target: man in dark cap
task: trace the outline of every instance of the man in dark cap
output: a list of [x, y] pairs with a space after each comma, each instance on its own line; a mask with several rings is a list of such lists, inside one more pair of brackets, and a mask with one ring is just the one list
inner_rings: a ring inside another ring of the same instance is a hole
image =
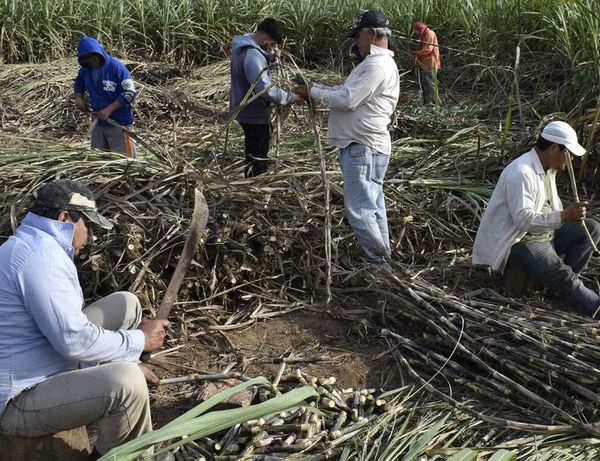
[[294, 103], [297, 98], [292, 92], [283, 90], [272, 84], [270, 76], [269, 66], [280, 53], [278, 47], [283, 41], [283, 34], [279, 22], [272, 18], [266, 18], [258, 26], [256, 32], [233, 37], [231, 60], [231, 85], [230, 108], [235, 111], [248, 100], [256, 95], [260, 95], [240, 110], [236, 117], [243, 130], [245, 138], [245, 159], [244, 177], [252, 177], [266, 172], [268, 168], [267, 164], [270, 141], [270, 122], [271, 112], [273, 104], [286, 105]]
[[359, 14], [347, 35], [353, 38], [363, 59], [352, 71], [343, 85], [331, 87], [315, 83], [308, 88], [302, 84], [295, 89], [301, 98], [306, 99], [310, 96], [330, 110], [328, 122], [328, 143], [340, 149], [340, 162], [344, 180], [344, 202], [347, 219], [368, 259], [370, 266], [374, 268], [390, 268], [385, 259], [391, 255], [383, 186], [383, 182], [391, 154], [391, 140], [388, 128], [399, 97], [399, 73], [392, 53], [388, 48], [391, 35], [388, 19], [378, 10], [366, 10]]
[[153, 352], [162, 346], [168, 321], [164, 320], [141, 321], [142, 309], [136, 296], [128, 292], [116, 292], [86, 307], [73, 260], [86, 244], [93, 226], [110, 229], [113, 225], [98, 212], [93, 193], [80, 183], [64, 179], [48, 183], [36, 191], [34, 204], [13, 236], [0, 246], [0, 350], [0, 432], [14, 436], [40, 436], [98, 422], [99, 432], [96, 446], [90, 458], [94, 460], [114, 447], [133, 439], [152, 429], [147, 382], [156, 384], [159, 378], [146, 366], [138, 363], [141, 352]]

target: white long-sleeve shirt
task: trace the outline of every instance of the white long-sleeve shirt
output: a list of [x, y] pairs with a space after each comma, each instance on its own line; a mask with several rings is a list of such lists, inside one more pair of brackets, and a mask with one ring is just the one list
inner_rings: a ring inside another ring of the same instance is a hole
[[391, 151], [391, 141], [388, 128], [399, 97], [399, 73], [391, 51], [371, 44], [371, 52], [359, 65], [355, 67], [343, 85], [335, 86], [313, 85], [310, 92], [312, 97], [331, 110], [329, 114], [327, 143], [342, 148], [346, 147], [354, 142], [366, 145], [382, 153], [390, 155]]
[[[532, 149], [510, 163], [502, 172], [481, 221], [474, 244], [472, 260], [474, 264], [488, 265], [494, 270], [503, 271], [509, 256], [512, 245], [521, 240], [526, 233], [539, 233], [557, 229], [561, 226], [561, 212], [563, 208], [556, 187], [556, 171], [552, 170], [545, 172], [536, 150]], [[546, 189], [551, 192], [549, 199], [552, 211], [544, 214], [542, 208], [547, 199]]]

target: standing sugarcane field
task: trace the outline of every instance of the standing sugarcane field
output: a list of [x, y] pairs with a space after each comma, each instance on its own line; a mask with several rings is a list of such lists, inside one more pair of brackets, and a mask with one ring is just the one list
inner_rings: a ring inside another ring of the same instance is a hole
[[596, 0], [296, 0], [0, 0], [0, 461], [253, 461], [600, 461], [600, 90], [600, 2]]

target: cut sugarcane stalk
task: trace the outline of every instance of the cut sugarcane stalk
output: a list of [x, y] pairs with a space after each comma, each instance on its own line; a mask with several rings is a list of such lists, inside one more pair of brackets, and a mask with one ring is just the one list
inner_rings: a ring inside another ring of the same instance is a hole
[[[566, 149], [565, 154], [566, 164], [570, 179], [574, 197], [576, 203], [580, 203], [580, 201], [577, 190], [577, 186], [573, 167], [570, 152]], [[581, 220], [581, 225], [584, 232], [587, 238], [593, 249], [597, 253], [598, 249], [596, 246], [584, 220]]]

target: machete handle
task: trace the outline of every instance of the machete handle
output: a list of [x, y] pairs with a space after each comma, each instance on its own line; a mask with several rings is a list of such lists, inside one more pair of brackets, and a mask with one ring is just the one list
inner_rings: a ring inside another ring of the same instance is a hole
[[148, 352], [142, 352], [142, 353], [140, 357], [140, 361], [145, 363], [149, 362], [151, 358], [151, 354]]

